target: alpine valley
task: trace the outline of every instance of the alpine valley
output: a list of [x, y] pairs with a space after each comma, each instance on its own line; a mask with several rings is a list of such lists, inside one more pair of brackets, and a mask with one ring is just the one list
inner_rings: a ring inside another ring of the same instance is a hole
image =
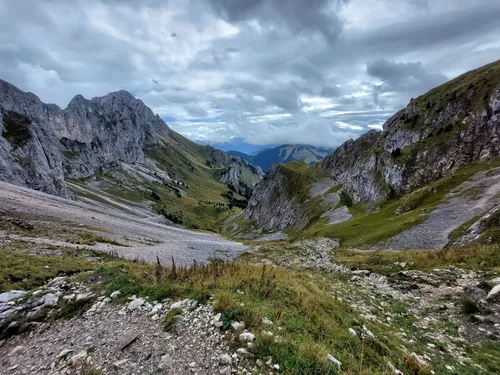
[[173, 130], [143, 102], [124, 90], [88, 100], [77, 94], [65, 109], [41, 101], [35, 94], [24, 92], [7, 82], [0, 81], [0, 365], [1, 374], [178, 374], [182, 375], [249, 374], [323, 375], [328, 374], [399, 375], [460, 374], [462, 375], [500, 374], [500, 60], [462, 75], [414, 99], [385, 122], [382, 131], [372, 130], [329, 151], [303, 145], [285, 145], [248, 155], [196, 144]]

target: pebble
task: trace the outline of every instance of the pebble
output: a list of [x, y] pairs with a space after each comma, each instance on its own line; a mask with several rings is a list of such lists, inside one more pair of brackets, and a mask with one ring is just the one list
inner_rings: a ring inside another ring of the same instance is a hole
[[232, 363], [232, 359], [230, 355], [228, 354], [222, 354], [219, 358], [219, 360], [222, 365], [231, 365]]
[[118, 289], [116, 292], [115, 290], [112, 294], [111, 292], [110, 298], [112, 299], [116, 299], [121, 296], [121, 293]]
[[85, 363], [88, 355], [86, 350], [84, 350], [75, 355], [70, 358], [69, 363], [74, 367], [80, 367], [84, 365]]
[[235, 331], [242, 330], [245, 328], [245, 324], [242, 320], [241, 322], [235, 322], [231, 323], [231, 326]]
[[244, 332], [239, 335], [239, 340], [241, 341], [250, 342], [255, 341], [256, 337], [255, 335], [249, 332]]
[[327, 359], [329, 360], [336, 365], [339, 369], [342, 368], [342, 362], [341, 362], [334, 357], [330, 354], [328, 354]]

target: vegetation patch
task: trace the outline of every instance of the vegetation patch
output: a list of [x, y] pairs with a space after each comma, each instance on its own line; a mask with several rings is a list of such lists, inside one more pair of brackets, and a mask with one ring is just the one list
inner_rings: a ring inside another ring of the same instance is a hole
[[62, 248], [57, 248], [58, 255], [49, 255], [40, 250], [40, 245], [36, 245], [20, 242], [0, 246], [0, 254], [2, 257], [0, 264], [0, 293], [13, 289], [29, 290], [39, 286], [44, 285], [47, 280], [62, 275], [73, 274], [85, 271], [94, 270], [98, 268], [98, 264], [77, 256], [80, 254], [96, 254], [90, 251], [78, 251]]
[[391, 275], [401, 270], [400, 263], [406, 263], [405, 269], [427, 271], [437, 268], [443, 268], [454, 266], [465, 269], [500, 272], [500, 245], [480, 245], [467, 248], [449, 248], [438, 250], [414, 250], [363, 252], [347, 250], [336, 250], [334, 260], [351, 268], [366, 269], [385, 275]]
[[[262, 265], [216, 260], [208, 264], [185, 267], [166, 268], [134, 262], [108, 262], [95, 273], [103, 280], [102, 287], [109, 292], [120, 290], [123, 298], [133, 295], [147, 296], [151, 299], [207, 297], [214, 294], [214, 310], [221, 312], [223, 324], [227, 327], [234, 321], [244, 321], [247, 328], [258, 336], [252, 351], [259, 358], [271, 356], [285, 374], [337, 374], [339, 370], [326, 356], [331, 354], [342, 362], [344, 370], [353, 373], [376, 374], [386, 373], [388, 360], [403, 371], [408, 370], [403, 361], [404, 357], [399, 348], [400, 342], [398, 338], [387, 333], [385, 329], [375, 324], [369, 324], [370, 330], [375, 333], [376, 338], [363, 340], [349, 333], [348, 328], [360, 329], [361, 319], [349, 305], [334, 298], [330, 293], [329, 283], [320, 274], [307, 276], [303, 273]], [[175, 321], [175, 316], [181, 311], [173, 311], [168, 318], [168, 329]], [[271, 326], [262, 326], [264, 316], [275, 323]], [[273, 331], [273, 338], [260, 333], [264, 328]], [[283, 329], [277, 330], [277, 325]]]
[[31, 125], [31, 119], [25, 115], [12, 111], [5, 111], [2, 116], [4, 128], [2, 134], [2, 135], [11, 145], [15, 149], [23, 146], [32, 138]]

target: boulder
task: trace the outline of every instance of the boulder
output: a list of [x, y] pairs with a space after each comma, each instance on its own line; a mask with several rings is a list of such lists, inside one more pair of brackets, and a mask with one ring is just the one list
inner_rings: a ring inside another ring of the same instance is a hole
[[493, 288], [491, 290], [487, 296], [487, 298], [486, 296], [487, 301], [500, 301], [500, 284], [498, 285], [497, 285]]

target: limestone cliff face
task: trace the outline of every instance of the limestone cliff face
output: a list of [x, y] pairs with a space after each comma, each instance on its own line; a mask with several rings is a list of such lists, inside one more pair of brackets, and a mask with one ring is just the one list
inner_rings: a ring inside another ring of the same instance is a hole
[[50, 118], [61, 116], [61, 111], [57, 106], [44, 104], [34, 94], [25, 93], [4, 81], [0, 80], [0, 137], [0, 180], [33, 188], [51, 194], [68, 197], [70, 194], [64, 181], [63, 166], [63, 158], [59, 150], [59, 142], [50, 129]]
[[[370, 203], [388, 198], [395, 194], [404, 194], [455, 172], [459, 167], [476, 162], [482, 162], [500, 155], [500, 61], [463, 75], [410, 102], [408, 106], [387, 120], [382, 131], [371, 131], [355, 140], [347, 141], [328, 156], [312, 167], [319, 178], [330, 178], [349, 194], [354, 202]], [[270, 230], [278, 230], [290, 225], [299, 228], [298, 221], [287, 221], [278, 217], [294, 214], [301, 208], [291, 197], [276, 199], [275, 194], [284, 184], [283, 176], [271, 170], [265, 177], [263, 183], [256, 189], [244, 217]]]
[[88, 100], [79, 95], [74, 98], [62, 113], [61, 121], [54, 120], [49, 123], [54, 134], [60, 141], [60, 146], [64, 159], [65, 175], [70, 178], [79, 178], [92, 176], [96, 172], [115, 168], [120, 160], [127, 163], [144, 162], [145, 152], [161, 144], [161, 137], [168, 136], [171, 131], [169, 127], [142, 102], [124, 90], [101, 97]]
[[266, 174], [260, 183], [255, 189], [247, 207], [244, 212], [244, 218], [257, 223], [262, 230], [267, 231], [281, 230], [290, 227], [302, 228], [308, 223], [309, 219], [301, 203], [302, 203], [295, 193], [298, 189], [291, 186], [295, 183], [300, 183], [299, 179], [295, 180], [292, 173], [283, 165], [276, 164]]
[[177, 144], [177, 149], [185, 154], [194, 153], [200, 158], [210, 155], [207, 165], [225, 171], [220, 173], [220, 180], [237, 192], [249, 196], [255, 184], [260, 180], [262, 172], [235, 157], [214, 149], [207, 151], [171, 130], [164, 121], [142, 102], [126, 91], [120, 91], [89, 100], [77, 95], [64, 110], [53, 104], [44, 104], [35, 94], [23, 92], [7, 82], [0, 80], [0, 180], [25, 186], [45, 192], [65, 197], [70, 195], [63, 178], [79, 179], [120, 168], [120, 163], [132, 164], [145, 162], [148, 151], [159, 149], [167, 145]]

